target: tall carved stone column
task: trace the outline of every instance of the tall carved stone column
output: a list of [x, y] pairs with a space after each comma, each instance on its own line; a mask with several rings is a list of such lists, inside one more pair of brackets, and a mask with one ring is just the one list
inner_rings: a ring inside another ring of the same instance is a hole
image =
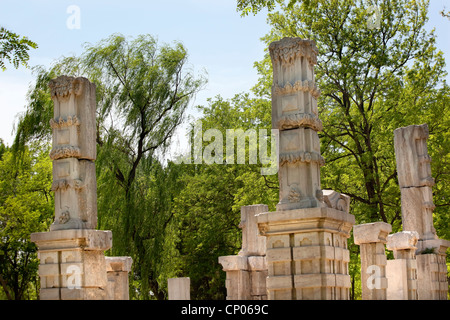
[[55, 220], [50, 228], [50, 232], [34, 233], [30, 239], [38, 245], [40, 262], [39, 273], [41, 280], [40, 299], [45, 300], [90, 299], [107, 299], [107, 279], [104, 252], [112, 246], [112, 236], [111, 231], [94, 230], [97, 226], [97, 205], [95, 168], [96, 150], [96, 126], [95, 113], [96, 107], [95, 86], [86, 79], [62, 76], [50, 81], [51, 96], [54, 103], [54, 118], [49, 121], [53, 131], [53, 146], [50, 156], [53, 161], [53, 180], [52, 189], [55, 193]]
[[385, 251], [385, 244], [387, 240], [387, 237], [392, 230], [392, 225], [382, 222], [377, 222], [359, 225], [355, 225], [353, 228], [354, 243], [360, 246], [361, 268], [361, 276], [362, 298], [364, 300], [387, 300], [387, 288], [388, 284], [386, 276], [386, 267], [387, 261]]
[[267, 249], [266, 254], [268, 269], [267, 287], [269, 299], [330, 299], [349, 299], [350, 277], [348, 273], [349, 252], [347, 248], [347, 242], [355, 217], [349, 214], [349, 197], [330, 190], [321, 190], [320, 181], [320, 167], [325, 164], [320, 152], [320, 143], [318, 133], [323, 127], [318, 115], [317, 99], [320, 93], [315, 84], [314, 66], [318, 52], [314, 41], [297, 38], [285, 38], [270, 44], [269, 48], [273, 67], [272, 106], [272, 128], [280, 130], [279, 180], [280, 190], [276, 212], [267, 212], [257, 215], [259, 231], [268, 238], [266, 242]]
[[387, 267], [386, 271], [388, 280], [387, 297], [388, 300], [418, 300], [417, 287], [417, 265], [415, 253], [418, 239], [418, 233], [414, 231], [404, 231], [387, 236], [387, 249], [393, 251], [395, 260], [391, 260], [387, 261]]
[[237, 256], [223, 256], [219, 257], [219, 262], [226, 273], [227, 300], [263, 300], [267, 299], [266, 286], [267, 269], [266, 258], [266, 238], [259, 235], [256, 219], [257, 214], [268, 211], [268, 205], [259, 205], [245, 206], [241, 207], [241, 220], [240, 227], [242, 230], [242, 249]]
[[431, 158], [428, 154], [427, 147], [427, 141], [429, 134], [427, 123], [422, 125], [414, 125], [394, 130], [394, 144], [396, 156], [398, 179], [401, 192], [401, 204], [403, 231], [416, 231], [419, 236], [416, 253], [417, 267], [417, 276], [418, 296], [419, 300], [438, 299], [446, 300], [448, 289], [446, 258], [446, 250], [450, 245], [450, 241], [438, 239], [433, 222], [433, 211], [435, 207], [433, 200], [432, 188], [435, 182], [431, 175]]

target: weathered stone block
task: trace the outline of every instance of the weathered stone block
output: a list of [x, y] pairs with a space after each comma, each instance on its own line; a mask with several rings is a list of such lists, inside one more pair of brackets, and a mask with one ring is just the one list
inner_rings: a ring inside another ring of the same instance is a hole
[[291, 249], [290, 247], [286, 248], [279, 248], [267, 249], [267, 251], [266, 255], [267, 259], [273, 262], [283, 262], [290, 261], [292, 260]]
[[241, 221], [239, 226], [242, 230], [242, 249], [238, 255], [253, 256], [261, 256], [265, 255], [266, 245], [266, 238], [260, 235], [257, 226], [256, 215], [260, 213], [268, 211], [268, 205], [257, 204], [259, 205], [245, 206], [241, 206]]
[[168, 281], [168, 290], [169, 300], [190, 300], [190, 278], [188, 277], [185, 277], [181, 278], [169, 278]]
[[275, 276], [267, 278], [266, 285], [268, 290], [275, 290], [292, 289], [293, 287], [292, 278], [289, 274], [284, 276]]
[[418, 232], [420, 240], [437, 239], [436, 231], [433, 224], [433, 211], [435, 207], [433, 200], [432, 188], [427, 186], [423, 187], [401, 188], [401, 203], [403, 230], [406, 231], [414, 231]]
[[248, 268], [247, 257], [243, 256], [236, 256], [232, 255], [234, 256], [223, 256], [219, 257], [219, 264], [221, 264], [224, 271], [235, 270], [247, 270]]
[[427, 141], [429, 134], [427, 123], [422, 125], [412, 125], [394, 130], [394, 146], [395, 150], [398, 176], [398, 179], [400, 188], [421, 187], [426, 186], [430, 187], [434, 185], [434, 180], [431, 176], [431, 165], [430, 167], [431, 158], [428, 154], [427, 147]]
[[[32, 234], [31, 239], [39, 248], [41, 286], [41, 299], [105, 299], [107, 282], [104, 250], [110, 249], [112, 242], [111, 231], [105, 231], [81, 229], [73, 229], [71, 230], [62, 230]], [[58, 293], [46, 291], [49, 288], [58, 288]]]
[[56, 288], [42, 288], [40, 289], [40, 293], [39, 295], [41, 300], [60, 300], [60, 288], [58, 287]]
[[252, 297], [259, 296], [263, 299], [267, 298], [266, 283], [267, 273], [268, 275], [267, 270], [262, 271], [252, 272], [250, 274], [251, 288], [251, 292], [250, 292]]
[[408, 285], [407, 266], [407, 262], [405, 259], [387, 260], [386, 272], [386, 276], [388, 280], [387, 300], [408, 300]]
[[[268, 205], [253, 205], [251, 206], [245, 206], [241, 207], [241, 220], [240, 227], [242, 230], [242, 249], [237, 256], [225, 256], [219, 257], [219, 262], [227, 274], [226, 278], [227, 300], [245, 300], [249, 299], [258, 300], [267, 299], [265, 277], [267, 277], [266, 248], [266, 238], [260, 235], [257, 225], [256, 216], [257, 214], [268, 211]], [[256, 283], [256, 281], [261, 281], [261, 283]]]
[[411, 249], [415, 250], [416, 248], [417, 242], [419, 238], [419, 234], [415, 231], [402, 231], [404, 232], [400, 232], [393, 234], [389, 235], [387, 238], [387, 244], [386, 246], [388, 250], [411, 250]]
[[448, 287], [447, 272], [447, 267], [445, 261], [445, 254], [436, 254], [430, 253], [428, 254], [419, 254], [416, 256], [417, 264], [417, 291], [419, 300], [447, 300]]
[[392, 230], [392, 226], [390, 224], [382, 222], [377, 222], [373, 223], [370, 223], [353, 226], [353, 232], [354, 240], [355, 244], [359, 245], [365, 243], [375, 243], [379, 242], [386, 243], [387, 237]]

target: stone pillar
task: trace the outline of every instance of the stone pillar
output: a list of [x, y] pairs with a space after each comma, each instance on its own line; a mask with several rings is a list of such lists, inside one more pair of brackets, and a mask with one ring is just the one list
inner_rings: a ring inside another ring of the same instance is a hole
[[387, 249], [393, 251], [395, 260], [391, 260], [387, 261], [387, 267], [386, 271], [388, 280], [387, 297], [388, 300], [418, 300], [417, 289], [417, 265], [415, 253], [418, 239], [418, 233], [414, 231], [404, 231], [395, 234], [389, 235], [387, 239]]
[[397, 165], [398, 179], [401, 192], [401, 206], [403, 231], [416, 231], [419, 236], [416, 253], [417, 266], [418, 296], [419, 300], [438, 299], [446, 300], [448, 289], [446, 258], [446, 250], [450, 245], [450, 241], [438, 239], [433, 221], [433, 213], [434, 207], [432, 189], [435, 183], [431, 175], [431, 158], [428, 154], [427, 147], [427, 141], [429, 134], [427, 123], [422, 125], [412, 125], [394, 130], [394, 143]]
[[219, 262], [226, 273], [227, 300], [262, 300], [267, 299], [266, 285], [267, 267], [265, 254], [266, 248], [266, 238], [259, 235], [256, 219], [257, 214], [268, 211], [268, 205], [259, 205], [245, 206], [241, 207], [241, 222], [239, 226], [242, 230], [242, 249], [237, 256], [225, 256], [219, 257]]
[[95, 166], [96, 152], [96, 123], [95, 116], [96, 106], [95, 85], [85, 78], [77, 78], [62, 76], [50, 81], [49, 85], [54, 106], [54, 118], [49, 121], [53, 131], [53, 147], [49, 156], [53, 161], [53, 180], [52, 189], [55, 193], [55, 220], [48, 232], [31, 234], [31, 241], [36, 243], [40, 260], [39, 273], [41, 280], [40, 298], [44, 300], [51, 299], [61, 300], [74, 299], [107, 299], [107, 285], [106, 266], [104, 252], [112, 246], [112, 235], [110, 231], [94, 230], [97, 226], [97, 204]]
[[354, 243], [360, 246], [361, 272], [362, 300], [387, 300], [387, 290], [388, 284], [386, 276], [386, 267], [387, 261], [385, 253], [385, 244], [387, 241], [388, 234], [392, 231], [392, 227], [390, 224], [382, 222], [377, 222], [359, 225], [355, 225], [353, 228]]
[[107, 283], [107, 300], [129, 300], [129, 282], [128, 275], [131, 270], [132, 262], [132, 257], [122, 256], [124, 257], [105, 257], [106, 261]]
[[184, 277], [180, 278], [169, 278], [168, 281], [168, 296], [169, 300], [190, 300], [190, 278], [188, 277]]
[[320, 142], [317, 132], [322, 130], [322, 123], [318, 116], [317, 99], [321, 91], [315, 86], [314, 66], [318, 52], [314, 41], [297, 38], [285, 38], [270, 44], [269, 49], [272, 61], [273, 69], [272, 104], [272, 128], [280, 130], [279, 181], [279, 202], [277, 206], [277, 211], [304, 208], [321, 207], [323, 195], [320, 186], [320, 167], [324, 165], [324, 160], [320, 153]]
[[273, 67], [272, 106], [272, 128], [280, 130], [279, 178], [280, 194], [276, 212], [267, 212], [258, 215], [258, 226], [261, 234], [266, 236], [268, 274], [267, 285], [269, 299], [331, 299], [349, 299], [350, 277], [348, 272], [349, 252], [347, 248], [347, 239], [354, 221], [354, 216], [349, 214], [349, 197], [331, 190], [321, 190], [320, 181], [320, 167], [325, 164], [320, 152], [320, 143], [318, 133], [323, 127], [318, 115], [317, 97], [321, 94], [315, 84], [314, 67], [318, 51], [314, 41], [297, 38], [285, 38], [270, 44], [269, 48]]

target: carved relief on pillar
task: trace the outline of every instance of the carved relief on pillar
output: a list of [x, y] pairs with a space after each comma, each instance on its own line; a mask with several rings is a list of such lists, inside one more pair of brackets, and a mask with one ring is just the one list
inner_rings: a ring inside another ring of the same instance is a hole
[[52, 231], [66, 229], [95, 229], [97, 225], [97, 206], [96, 185], [95, 164], [87, 160], [80, 160], [73, 158], [66, 158], [68, 159], [55, 160], [53, 164], [53, 179], [52, 189], [55, 193], [55, 220], [49, 229]]
[[50, 125], [53, 131], [53, 147], [50, 153], [50, 157], [53, 161], [53, 180], [52, 189], [55, 193], [55, 220], [50, 229], [52, 231], [66, 229], [95, 229], [97, 224], [97, 207], [96, 186], [95, 165], [93, 161], [96, 159], [96, 125], [95, 114], [96, 110], [95, 85], [85, 78], [77, 78], [65, 76], [61, 76], [50, 81], [49, 85], [54, 105], [54, 117], [50, 121]]
[[96, 160], [96, 123], [95, 116], [96, 108], [95, 85], [85, 78], [81, 77], [76, 78], [65, 76], [61, 76], [50, 81], [49, 85], [51, 92], [51, 96], [54, 103], [54, 118], [50, 120], [50, 125], [53, 130], [53, 148], [50, 154], [52, 160], [67, 158], [72, 157], [83, 159]]
[[295, 63], [298, 58], [306, 58], [309, 64], [317, 64], [317, 58], [318, 50], [313, 40], [307, 40], [299, 38], [292, 38], [286, 37], [279, 41], [273, 42], [269, 45], [269, 49], [272, 59], [273, 64], [280, 62], [286, 65], [291, 65]]

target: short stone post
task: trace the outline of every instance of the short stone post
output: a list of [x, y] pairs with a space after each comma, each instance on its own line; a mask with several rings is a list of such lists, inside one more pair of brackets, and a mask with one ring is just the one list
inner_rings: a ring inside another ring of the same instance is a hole
[[106, 268], [108, 285], [107, 286], [107, 300], [129, 300], [129, 282], [128, 275], [131, 270], [132, 262], [132, 257], [122, 256], [124, 257], [105, 257], [106, 261]]
[[38, 247], [38, 256], [40, 260], [39, 273], [41, 279], [40, 300], [66, 300], [70, 299], [89, 300], [103, 300], [107, 298], [107, 278], [104, 251], [112, 246], [112, 231], [94, 230], [97, 226], [97, 204], [95, 162], [96, 156], [96, 86], [86, 78], [61, 76], [50, 81], [49, 85], [54, 106], [54, 117], [49, 121], [53, 131], [52, 148], [49, 156], [53, 161], [53, 179], [52, 190], [55, 194], [55, 219], [50, 228], [50, 232], [33, 233], [30, 238]]
[[266, 238], [259, 235], [256, 217], [259, 213], [268, 212], [268, 206], [261, 204], [241, 207], [241, 222], [239, 226], [242, 230], [242, 249], [238, 255], [230, 256], [223, 256], [219, 257], [219, 262], [226, 273], [227, 300], [262, 300], [267, 299], [266, 284], [267, 271], [266, 256]]
[[419, 234], [414, 231], [404, 231], [395, 234], [389, 235], [387, 241], [387, 249], [393, 251], [395, 260], [388, 260], [387, 263], [386, 272], [388, 280], [387, 299], [390, 300], [418, 300], [417, 289], [417, 265], [415, 252]]
[[387, 241], [388, 234], [392, 231], [392, 227], [390, 224], [382, 222], [377, 222], [359, 225], [355, 225], [353, 228], [354, 243], [360, 246], [361, 268], [361, 275], [362, 297], [363, 300], [387, 300], [387, 290], [386, 265], [387, 261], [385, 253], [385, 244]]
[[183, 277], [179, 278], [169, 278], [168, 281], [168, 299], [171, 300], [190, 300], [190, 278], [188, 277]]

